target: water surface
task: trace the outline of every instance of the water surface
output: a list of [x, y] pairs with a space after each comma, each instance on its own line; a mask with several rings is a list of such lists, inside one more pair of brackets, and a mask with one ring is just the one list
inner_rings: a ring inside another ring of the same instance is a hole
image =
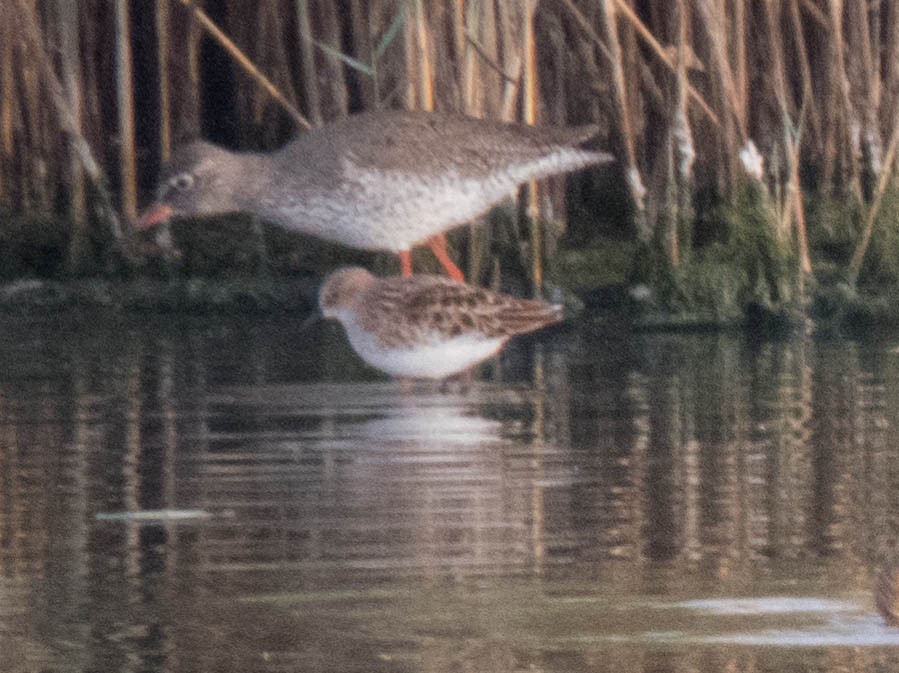
[[298, 320], [137, 318], [88, 316], [4, 317], [0, 334], [0, 671], [654, 671], [875, 671], [899, 669], [899, 630], [883, 627], [869, 594], [870, 570], [893, 552], [899, 533], [899, 355], [891, 338], [860, 342], [812, 339], [756, 342], [735, 334], [634, 334], [598, 321], [525, 338], [485, 368], [469, 389], [387, 381], [354, 359], [334, 325], [304, 328]]

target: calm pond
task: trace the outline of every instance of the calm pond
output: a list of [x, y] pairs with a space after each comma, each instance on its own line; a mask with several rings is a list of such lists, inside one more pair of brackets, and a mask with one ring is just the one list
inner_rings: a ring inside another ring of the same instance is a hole
[[758, 343], [740, 334], [635, 334], [603, 322], [579, 323], [521, 339], [468, 388], [388, 381], [357, 362], [336, 326], [291, 320], [100, 317], [3, 317], [0, 332], [0, 672], [74, 671], [573, 672], [899, 671], [899, 629], [886, 628], [873, 608], [869, 573], [899, 542], [899, 338], [841, 341], [807, 337]]

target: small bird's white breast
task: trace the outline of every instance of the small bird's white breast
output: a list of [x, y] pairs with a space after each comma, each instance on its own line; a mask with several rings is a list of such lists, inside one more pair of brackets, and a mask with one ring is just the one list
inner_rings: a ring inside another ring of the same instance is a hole
[[478, 334], [469, 334], [448, 338], [435, 334], [427, 338], [417, 340], [407, 346], [386, 347], [381, 345], [376, 334], [362, 330], [353, 320], [343, 322], [348, 338], [354, 349], [366, 363], [393, 376], [403, 377], [441, 379], [462, 372], [496, 353], [506, 341], [505, 337], [488, 338]]

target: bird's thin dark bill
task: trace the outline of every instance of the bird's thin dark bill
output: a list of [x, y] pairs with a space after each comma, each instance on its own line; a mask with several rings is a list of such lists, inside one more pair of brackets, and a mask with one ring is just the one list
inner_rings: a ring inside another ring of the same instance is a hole
[[313, 311], [300, 325], [298, 329], [299, 334], [304, 332], [319, 322], [326, 320], [323, 315], [318, 311]]

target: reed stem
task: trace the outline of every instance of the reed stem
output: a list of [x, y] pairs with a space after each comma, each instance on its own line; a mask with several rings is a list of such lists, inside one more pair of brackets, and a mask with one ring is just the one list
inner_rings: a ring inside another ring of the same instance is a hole
[[[83, 95], [81, 83], [81, 63], [78, 40], [79, 30], [79, 14], [77, 5], [69, 2], [58, 2], [55, 8], [55, 18], [58, 26], [61, 78], [74, 123], [79, 130], [83, 131], [82, 105]], [[89, 236], [86, 208], [86, 198], [84, 172], [72, 146], [68, 140], [67, 155], [67, 169], [69, 177], [68, 208], [73, 224], [73, 229], [69, 244], [68, 265], [70, 270], [80, 269], [85, 262], [88, 234]]]
[[[537, 120], [537, 77], [536, 46], [533, 29], [533, 20], [536, 9], [536, 0], [525, 0], [522, 12], [522, 41], [524, 69], [523, 74], [524, 85], [522, 90], [523, 98], [522, 102], [524, 123], [534, 125]], [[539, 194], [537, 181], [533, 181], [526, 187], [526, 212], [530, 226], [531, 275], [532, 285], [532, 293], [535, 298], [542, 298], [543, 290], [543, 249], [541, 224], [539, 216]]]
[[169, 55], [170, 51], [169, 42], [169, 0], [156, 0], [156, 68], [159, 85], [157, 91], [159, 98], [159, 155], [163, 162], [167, 162], [172, 155], [172, 98], [171, 83], [169, 79]]
[[[114, 239], [121, 244], [124, 240], [122, 228], [115, 210], [112, 206], [112, 200], [107, 188], [104, 174], [72, 115], [62, 86], [52, 68], [51, 62], [47, 55], [44, 38], [32, 6], [25, 0], [15, 0], [22, 20], [22, 34], [33, 62], [37, 64], [43, 83], [50, 95], [53, 108], [64, 131], [69, 134], [72, 146], [82, 166], [94, 185], [102, 210]], [[129, 253], [128, 248], [122, 247], [123, 252]]]
[[11, 194], [13, 178], [11, 172], [12, 157], [14, 152], [13, 135], [14, 107], [16, 99], [14, 87], [14, 72], [13, 61], [15, 56], [13, 35], [16, 16], [11, 5], [7, 3], [0, 3], [0, 207], [10, 208], [12, 204]]
[[302, 71], [301, 90], [308, 116], [313, 126], [320, 126], [323, 122], [321, 107], [321, 102], [319, 97], [317, 71], [315, 63], [315, 53], [312, 35], [308, 0], [296, 0], [296, 12], [298, 31], [298, 39]]
[[[119, 162], [120, 174], [121, 208], [127, 220], [132, 221], [137, 217], [137, 190], [134, 124], [134, 101], [132, 66], [130, 18], [128, 0], [116, 0], [115, 5], [116, 47], [116, 83], [119, 139], [120, 145]], [[77, 125], [77, 120], [73, 118], [73, 123]]]
[[307, 129], [311, 128], [311, 124], [280, 91], [252, 62], [234, 43], [205, 13], [190, 0], [179, 0], [182, 4], [189, 8], [200, 25], [235, 61], [248, 74], [275, 100], [288, 112], [297, 124]]
[[852, 286], [856, 284], [873, 235], [875, 221], [888, 186], [894, 176], [892, 168], [895, 164], [899, 147], [899, 107], [894, 117], [892, 134], [885, 155], [872, 202], [867, 210], [862, 234], [855, 248], [848, 267], [847, 278]]

